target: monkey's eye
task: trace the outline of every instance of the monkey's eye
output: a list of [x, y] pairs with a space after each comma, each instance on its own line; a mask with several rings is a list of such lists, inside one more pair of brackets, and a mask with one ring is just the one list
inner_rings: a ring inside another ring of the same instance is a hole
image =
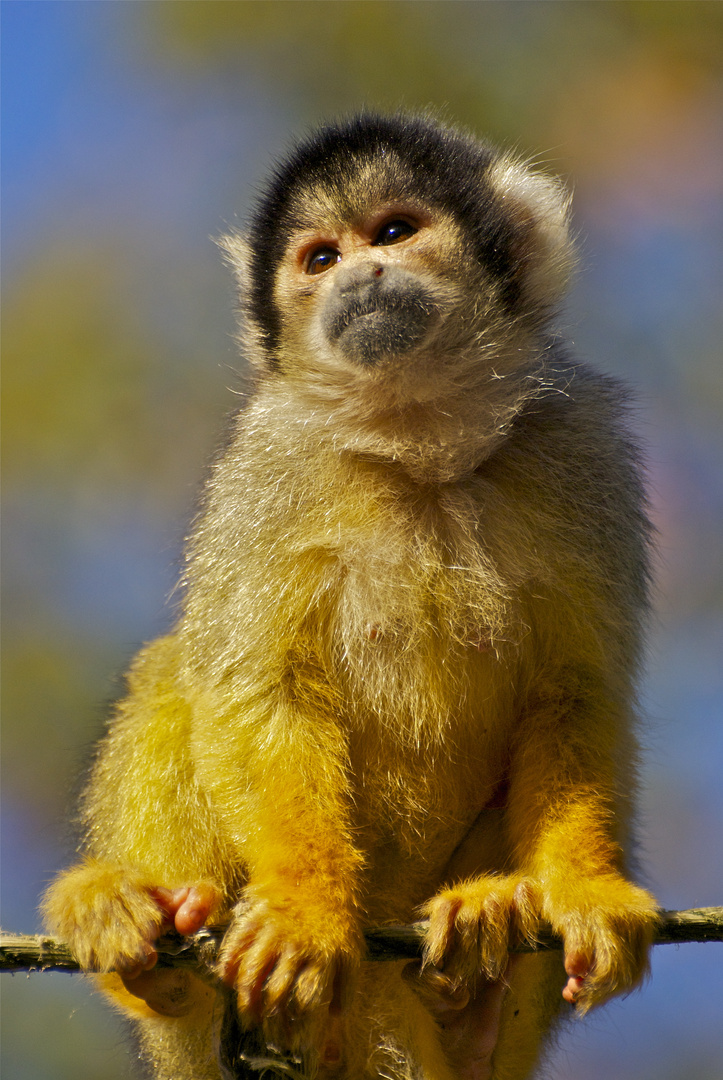
[[305, 272], [310, 275], [317, 275], [322, 273], [341, 259], [340, 253], [335, 249], [331, 247], [321, 247], [312, 251], [307, 258], [305, 266]]
[[415, 234], [418, 230], [406, 220], [402, 219], [394, 219], [387, 222], [382, 225], [372, 243], [372, 246], [383, 246], [395, 244]]

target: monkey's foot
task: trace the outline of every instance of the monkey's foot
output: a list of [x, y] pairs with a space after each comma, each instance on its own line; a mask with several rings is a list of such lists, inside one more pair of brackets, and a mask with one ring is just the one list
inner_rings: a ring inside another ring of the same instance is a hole
[[444, 974], [459, 984], [468, 983], [473, 987], [475, 978], [481, 973], [489, 980], [499, 980], [507, 965], [510, 945], [516, 942], [533, 940], [539, 923], [539, 889], [530, 879], [517, 875], [489, 876], [471, 879], [441, 892], [424, 906], [422, 912], [429, 920], [423, 962], [443, 969]]
[[[167, 1016], [185, 1016], [194, 1009], [199, 992], [203, 990], [189, 972], [176, 969], [155, 969], [157, 953], [152, 949], [151, 956], [145, 965], [119, 970], [123, 984], [128, 992], [144, 1001], [156, 1013]], [[151, 888], [150, 894], [163, 914], [161, 933], [171, 930], [183, 935], [193, 934], [206, 923], [217, 906], [219, 895], [207, 882], [199, 885], [170, 889], [161, 887]]]
[[511, 957], [503, 978], [495, 980], [478, 980], [473, 994], [467, 986], [455, 982], [436, 968], [422, 967], [416, 962], [406, 966], [403, 976], [408, 985], [421, 999], [436, 1021], [443, 1053], [458, 1080], [490, 1080], [492, 1073], [492, 1057], [498, 1042], [503, 1002], [508, 989], [506, 976], [518, 958]]
[[173, 889], [159, 887], [140, 871], [88, 858], [80, 865], [60, 875], [47, 892], [43, 905], [48, 924], [70, 947], [83, 968], [99, 972], [117, 971], [129, 992], [163, 1015], [181, 1015], [182, 979], [177, 971], [152, 971], [157, 961], [155, 942], [164, 930], [173, 929], [184, 935], [197, 931], [219, 906], [221, 891], [209, 882]]

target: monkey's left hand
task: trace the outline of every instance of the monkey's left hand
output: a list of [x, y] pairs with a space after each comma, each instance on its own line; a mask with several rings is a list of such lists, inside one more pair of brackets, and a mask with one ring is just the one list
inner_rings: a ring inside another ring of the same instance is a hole
[[274, 1041], [294, 1050], [307, 1039], [305, 1020], [317, 1010], [324, 1015], [323, 1026], [328, 1029], [328, 1017], [337, 1015], [346, 999], [352, 977], [362, 955], [363, 937], [352, 912], [321, 906], [318, 897], [297, 897], [293, 889], [279, 890], [250, 885], [233, 913], [233, 920], [225, 936], [218, 960], [223, 979], [236, 990], [239, 1011], [243, 1021], [251, 1026], [263, 1021], [268, 1035], [272, 1032]]

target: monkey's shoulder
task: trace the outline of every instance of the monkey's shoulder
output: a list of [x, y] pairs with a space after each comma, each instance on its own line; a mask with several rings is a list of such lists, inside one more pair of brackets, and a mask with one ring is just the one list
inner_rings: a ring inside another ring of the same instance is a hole
[[644, 540], [648, 536], [642, 454], [630, 430], [631, 403], [628, 388], [616, 379], [596, 372], [584, 365], [564, 360], [556, 365], [540, 394], [531, 399], [517, 417], [499, 451], [477, 470], [478, 481], [506, 494], [523, 522], [528, 515], [538, 516], [540, 526], [571, 527], [566, 540], [574, 544], [576, 537], [597, 535], [600, 542], [622, 540], [634, 533]]

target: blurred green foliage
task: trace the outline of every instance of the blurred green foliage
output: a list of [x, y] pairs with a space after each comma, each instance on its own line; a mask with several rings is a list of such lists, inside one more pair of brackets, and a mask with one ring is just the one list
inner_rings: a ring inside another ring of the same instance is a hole
[[568, 141], [567, 121], [572, 113], [595, 120], [595, 105], [611, 73], [652, 60], [672, 80], [717, 78], [723, 66], [723, 7], [717, 2], [626, 0], [592, 4], [586, 0], [506, 0], [419, 2], [404, 0], [308, 0], [247, 0], [243, 3], [170, 1], [144, 7], [149, 37], [158, 61], [232, 80], [241, 71], [257, 79], [266, 91], [308, 118], [371, 106], [394, 109], [434, 107], [477, 130], [509, 142], [510, 134], [530, 147], [555, 147]]
[[203, 373], [202, 343], [192, 340], [191, 359], [176, 350], [162, 327], [154, 326], [148, 310], [149, 283], [142, 266], [147, 239], [139, 237], [136, 252], [129, 254], [127, 237], [96, 237], [83, 245], [53, 238], [26, 263], [6, 288], [3, 324], [3, 477], [7, 492], [30, 485], [78, 496], [87, 491], [126, 493], [131, 486], [136, 498], [151, 497], [156, 505], [167, 500], [194, 470], [208, 442], [215, 385], [213, 373]]
[[158, 466], [149, 437], [155, 420], [151, 401], [144, 391], [156, 366], [154, 352], [163, 343], [153, 342], [134, 323], [134, 309], [118, 268], [117, 250], [104, 254], [101, 246], [75, 253], [66, 246], [46, 251], [11, 284], [5, 301], [4, 350], [11, 362], [5, 370], [4, 389], [5, 422], [3, 431], [5, 484], [78, 485], [92, 476], [96, 483], [121, 484], [136, 471], [143, 471], [150, 481]]

